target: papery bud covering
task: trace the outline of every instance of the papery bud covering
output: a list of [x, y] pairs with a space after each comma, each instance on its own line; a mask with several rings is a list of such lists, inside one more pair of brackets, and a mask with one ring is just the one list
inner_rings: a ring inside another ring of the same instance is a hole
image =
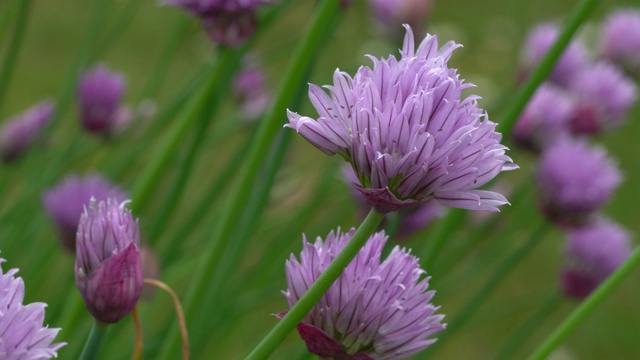
[[143, 285], [142, 263], [140, 253], [140, 240], [138, 222], [134, 220], [130, 210], [125, 208], [125, 203], [118, 203], [114, 198], [110, 198], [106, 201], [100, 201], [92, 200], [81, 216], [77, 235], [75, 272], [76, 284], [90, 313], [99, 321], [105, 323], [115, 323], [128, 314], [135, 306], [141, 294]]

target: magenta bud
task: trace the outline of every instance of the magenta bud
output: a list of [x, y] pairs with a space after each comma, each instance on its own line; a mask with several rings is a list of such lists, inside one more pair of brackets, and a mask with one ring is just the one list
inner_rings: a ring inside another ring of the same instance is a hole
[[142, 262], [140, 254], [140, 241], [138, 223], [134, 220], [130, 210], [125, 208], [126, 201], [119, 204], [115, 199], [110, 198], [105, 202], [92, 199], [89, 206], [81, 216], [77, 235], [75, 272], [76, 284], [90, 313], [99, 321], [106, 323], [115, 323], [128, 314], [135, 306], [141, 294], [143, 285]]

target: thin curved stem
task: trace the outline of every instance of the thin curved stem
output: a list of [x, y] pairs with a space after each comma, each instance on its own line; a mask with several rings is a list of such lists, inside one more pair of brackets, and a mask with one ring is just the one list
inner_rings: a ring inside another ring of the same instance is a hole
[[189, 360], [189, 337], [187, 327], [183, 310], [179, 299], [176, 293], [166, 284], [158, 280], [152, 279], [148, 279], [144, 279], [144, 283], [160, 288], [168, 293], [172, 298], [172, 299], [178, 320], [182, 341], [182, 356], [183, 360]]
[[134, 348], [132, 356], [132, 360], [140, 360], [141, 358], [144, 344], [143, 337], [143, 331], [142, 324], [140, 319], [139, 312], [136, 306], [131, 313], [134, 324], [135, 334]]

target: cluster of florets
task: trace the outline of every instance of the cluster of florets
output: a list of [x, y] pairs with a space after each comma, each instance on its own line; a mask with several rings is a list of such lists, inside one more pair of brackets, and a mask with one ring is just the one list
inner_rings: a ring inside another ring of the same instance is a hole
[[[15, 278], [18, 269], [11, 269], [5, 273], [0, 266], [0, 358], [13, 360], [48, 359], [52, 357], [57, 357], [57, 352], [65, 343], [53, 343], [60, 329], [50, 328], [43, 326], [46, 304], [41, 302], [27, 304], [23, 304], [25, 292], [25, 286], [22, 278]], [[1, 265], [5, 260], [0, 258]]]
[[[297, 327], [300, 336], [305, 341], [310, 352], [327, 359], [378, 360], [404, 359], [420, 351], [436, 341], [430, 337], [445, 329], [441, 321], [445, 316], [434, 313], [439, 309], [430, 302], [436, 292], [427, 290], [429, 278], [424, 276], [425, 271], [419, 268], [419, 260], [407, 250], [396, 246], [384, 260], [380, 257], [387, 239], [383, 231], [371, 236], [365, 245], [330, 288]], [[318, 238], [313, 244], [304, 239], [299, 261], [293, 254], [286, 264], [288, 290], [284, 292], [290, 307], [298, 301], [353, 236], [355, 229], [343, 234], [339, 230], [329, 233], [325, 240]]]
[[[516, 124], [512, 135], [516, 143], [541, 155], [537, 175], [540, 205], [544, 215], [568, 233], [565, 267], [562, 276], [562, 287], [569, 296], [581, 298], [586, 296], [618, 266], [629, 253], [626, 233], [599, 214], [620, 183], [622, 177], [616, 163], [607, 154], [603, 147], [591, 147], [586, 137], [621, 126], [627, 113], [637, 100], [636, 84], [624, 72], [633, 69], [640, 53], [640, 12], [631, 10], [614, 12], [604, 23], [597, 58], [588, 57], [585, 45], [578, 39], [569, 44], [555, 66], [547, 82], [537, 90]], [[534, 29], [525, 44], [520, 76], [526, 76], [534, 65], [538, 63], [558, 36], [558, 28], [546, 23]]]

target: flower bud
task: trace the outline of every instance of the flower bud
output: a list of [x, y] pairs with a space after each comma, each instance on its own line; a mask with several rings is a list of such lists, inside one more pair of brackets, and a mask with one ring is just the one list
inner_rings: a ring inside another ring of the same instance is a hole
[[77, 232], [75, 274], [76, 284], [90, 313], [99, 321], [106, 323], [115, 323], [130, 312], [135, 306], [141, 294], [143, 285], [142, 264], [140, 253], [140, 240], [138, 222], [134, 220], [131, 211], [125, 208], [126, 201], [120, 204], [112, 197], [105, 201], [97, 202], [94, 198], [81, 216]]
[[37, 104], [23, 113], [7, 121], [3, 125], [0, 129], [0, 156], [4, 162], [8, 163], [14, 161], [25, 153], [38, 139], [42, 131], [52, 119], [54, 111], [54, 105], [50, 101], [46, 100]]

